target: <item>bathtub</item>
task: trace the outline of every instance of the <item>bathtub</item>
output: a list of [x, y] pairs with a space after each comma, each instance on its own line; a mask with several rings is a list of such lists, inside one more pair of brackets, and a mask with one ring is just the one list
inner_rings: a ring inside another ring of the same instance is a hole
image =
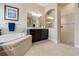
[[12, 34], [8, 34], [0, 36], [0, 55], [5, 55], [18, 56], [22, 56], [31, 48], [32, 44], [32, 39], [31, 35], [27, 35], [24, 33], [14, 33]]

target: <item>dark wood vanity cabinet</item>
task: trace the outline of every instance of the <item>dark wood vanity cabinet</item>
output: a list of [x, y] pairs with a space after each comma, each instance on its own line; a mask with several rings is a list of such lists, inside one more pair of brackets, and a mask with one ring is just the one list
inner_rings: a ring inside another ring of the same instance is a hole
[[39, 40], [44, 40], [48, 39], [48, 29], [30, 29], [30, 33], [32, 36], [32, 42], [41, 41]]
[[1, 28], [0, 30], [0, 36], [1, 34]]

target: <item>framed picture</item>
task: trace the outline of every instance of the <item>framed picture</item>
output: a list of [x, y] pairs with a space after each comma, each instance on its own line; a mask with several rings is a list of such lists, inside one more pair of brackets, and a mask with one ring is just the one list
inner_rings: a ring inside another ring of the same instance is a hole
[[4, 12], [4, 19], [7, 20], [18, 21], [19, 19], [19, 9], [18, 8], [6, 5], [5, 5], [4, 9], [5, 7]]

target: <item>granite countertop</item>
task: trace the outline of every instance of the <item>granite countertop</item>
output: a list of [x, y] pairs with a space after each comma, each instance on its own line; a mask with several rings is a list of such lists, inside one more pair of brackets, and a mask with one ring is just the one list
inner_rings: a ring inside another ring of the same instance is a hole
[[26, 29], [47, 29], [49, 28], [37, 27], [29, 27]]

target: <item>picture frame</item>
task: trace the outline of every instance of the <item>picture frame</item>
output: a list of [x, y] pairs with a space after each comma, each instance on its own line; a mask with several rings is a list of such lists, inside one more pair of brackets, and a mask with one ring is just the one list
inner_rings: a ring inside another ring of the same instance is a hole
[[19, 19], [19, 8], [14, 7], [6, 5], [4, 7], [4, 19], [7, 20], [18, 21]]

